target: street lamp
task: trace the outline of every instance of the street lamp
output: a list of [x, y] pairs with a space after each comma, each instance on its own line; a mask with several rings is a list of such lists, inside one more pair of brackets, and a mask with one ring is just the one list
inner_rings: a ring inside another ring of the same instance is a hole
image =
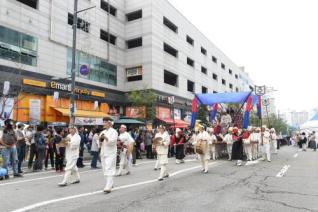
[[95, 8], [97, 6], [93, 6], [82, 10], [77, 11], [78, 4], [78, 0], [74, 0], [74, 4], [73, 23], [73, 32], [72, 51], [72, 58], [71, 77], [71, 88], [70, 107], [70, 124], [69, 122], [70, 127], [73, 127], [75, 122], [75, 79], [75, 69], [76, 63], [75, 65], [76, 49], [76, 39], [77, 21], [77, 14], [81, 12], [87, 11], [87, 10]]

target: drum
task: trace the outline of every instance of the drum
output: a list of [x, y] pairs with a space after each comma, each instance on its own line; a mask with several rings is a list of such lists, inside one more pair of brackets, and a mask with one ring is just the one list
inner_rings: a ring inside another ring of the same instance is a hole
[[206, 141], [202, 140], [200, 140], [196, 143], [195, 147], [196, 153], [199, 154], [205, 154], [206, 150]]

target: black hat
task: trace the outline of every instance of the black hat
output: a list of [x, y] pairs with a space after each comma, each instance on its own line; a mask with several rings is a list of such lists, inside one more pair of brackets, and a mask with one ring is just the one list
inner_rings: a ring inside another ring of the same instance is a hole
[[13, 120], [12, 119], [8, 119], [4, 121], [5, 126], [8, 127], [13, 127], [14, 125]]

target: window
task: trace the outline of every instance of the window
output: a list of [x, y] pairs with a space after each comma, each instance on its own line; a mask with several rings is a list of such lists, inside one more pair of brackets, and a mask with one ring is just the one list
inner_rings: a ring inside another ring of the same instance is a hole
[[236, 74], [235, 73], [235, 78], [238, 79], [238, 75]]
[[178, 87], [178, 75], [175, 74], [166, 70], [164, 70], [164, 83], [168, 84], [172, 86]]
[[131, 21], [139, 19], [143, 18], [142, 17], [142, 10], [137, 10], [139, 11], [136, 11], [126, 14], [126, 18], [128, 22]]
[[226, 85], [226, 80], [224, 79], [222, 79], [222, 84], [225, 85]]
[[193, 81], [188, 80], [187, 83], [187, 91], [192, 92], [194, 92], [195, 88], [194, 87], [195, 85]]
[[28, 65], [35, 66], [37, 65], [37, 57], [38, 39], [32, 36], [7, 28], [3, 26], [0, 26], [0, 58]]
[[202, 93], [208, 93], [208, 89], [206, 87], [202, 86]]
[[[116, 86], [117, 84], [117, 67], [114, 65], [109, 63], [105, 60], [101, 58], [95, 56], [89, 55], [83, 52], [77, 50], [76, 55], [76, 64], [75, 68], [76, 72], [76, 76], [80, 78], [84, 78], [90, 80]], [[72, 60], [72, 49], [68, 47], [67, 56], [67, 74], [69, 75], [71, 74]], [[80, 74], [79, 69], [80, 71], [80, 66], [84, 64], [87, 65], [89, 69], [89, 71], [88, 75], [84, 76]]]
[[191, 37], [187, 35], [186, 37], [186, 41], [191, 45], [193, 46], [194, 45], [194, 41]]
[[201, 72], [205, 74], [207, 74], [207, 68], [202, 66], [201, 67]]
[[229, 69], [229, 74], [232, 75], [233, 73], [231, 69]]
[[218, 80], [218, 78], [217, 74], [213, 73], [212, 77], [213, 77], [214, 80]]
[[[87, 33], [89, 33], [90, 23], [89, 23], [86, 21], [80, 18], [77, 18], [77, 28], [82, 30]], [[68, 23], [69, 25], [73, 25], [73, 21], [74, 19], [73, 14], [69, 13], [68, 14]]]
[[16, 0], [19, 2], [35, 9], [37, 9], [38, 0]]
[[136, 67], [126, 68], [126, 74], [128, 83], [129, 82], [135, 81], [139, 81], [142, 80], [143, 76], [143, 71], [142, 66], [140, 66]]
[[231, 89], [233, 89], [233, 86], [230, 82], [229, 87]]
[[165, 17], [163, 17], [163, 24], [173, 31], [173, 32], [178, 33], [178, 27], [174, 24], [168, 19]]
[[217, 58], [214, 56], [212, 56], [212, 61], [215, 63], [217, 63]]
[[116, 8], [109, 4], [104, 0], [101, 0], [101, 9], [102, 9], [107, 12], [114, 16], [116, 16], [117, 10]]
[[213, 93], [219, 93], [217, 91], [213, 91]]
[[190, 59], [192, 58], [187, 57], [187, 64], [192, 67], [194, 67], [194, 60]]
[[126, 41], [127, 46], [127, 50], [128, 49], [134, 48], [142, 46], [142, 37], [138, 37], [140, 38], [137, 38]]
[[221, 68], [224, 69], [225, 69], [225, 64], [221, 63]]
[[175, 57], [178, 57], [178, 51], [169, 45], [165, 43], [163, 45], [164, 51]]
[[236, 92], [239, 92], [239, 90], [236, 86], [236, 90], [235, 88]]
[[112, 35], [112, 34], [105, 31], [101, 29], [100, 32], [100, 39], [101, 39], [114, 45], [116, 45], [116, 36]]
[[202, 47], [201, 48], [201, 53], [204, 55], [208, 54], [207, 53], [206, 49]]

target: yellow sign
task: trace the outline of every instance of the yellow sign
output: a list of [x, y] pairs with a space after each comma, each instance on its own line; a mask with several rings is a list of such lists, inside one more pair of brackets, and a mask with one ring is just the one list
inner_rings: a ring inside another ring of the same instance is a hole
[[47, 86], [46, 82], [35, 80], [27, 79], [23, 79], [23, 84], [28, 85], [30, 85], [40, 87], [47, 87]]
[[92, 96], [101, 97], [105, 97], [105, 93], [100, 92], [96, 91], [92, 91], [91, 94]]

